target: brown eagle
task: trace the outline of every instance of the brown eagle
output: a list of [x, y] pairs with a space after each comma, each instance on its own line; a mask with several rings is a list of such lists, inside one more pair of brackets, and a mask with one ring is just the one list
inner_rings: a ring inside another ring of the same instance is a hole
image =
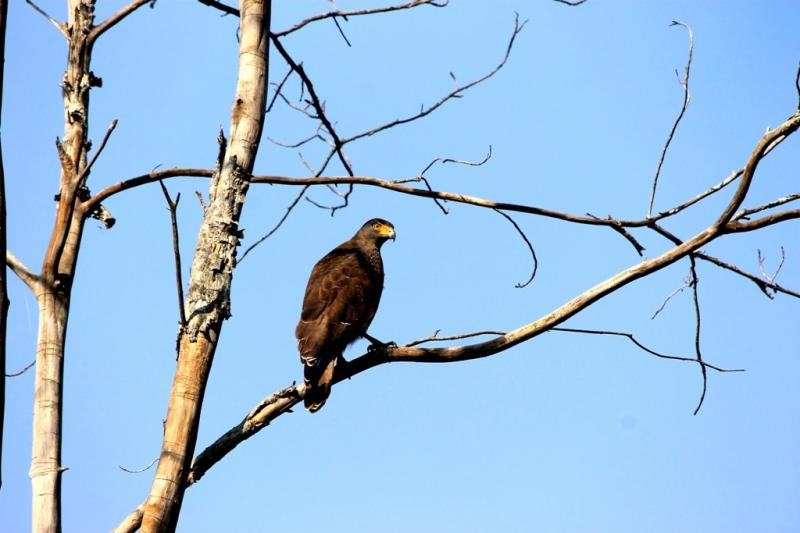
[[383, 289], [384, 273], [380, 249], [385, 240], [395, 239], [395, 231], [391, 222], [376, 218], [366, 222], [351, 239], [341, 244], [316, 263], [310, 275], [304, 298], [301, 316], [295, 332], [301, 359], [304, 366], [304, 377], [306, 388], [304, 399], [305, 407], [312, 413], [321, 408], [330, 394], [336, 362], [341, 358], [346, 347], [362, 336], [374, 343], [378, 342], [366, 333], [376, 313]]

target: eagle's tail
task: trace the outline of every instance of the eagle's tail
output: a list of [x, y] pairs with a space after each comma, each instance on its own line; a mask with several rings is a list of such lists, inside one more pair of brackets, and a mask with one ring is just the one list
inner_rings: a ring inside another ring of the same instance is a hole
[[312, 413], [318, 411], [325, 403], [330, 394], [333, 378], [336, 359], [334, 356], [327, 364], [307, 365], [304, 366], [304, 379], [306, 387], [304, 398], [304, 405]]

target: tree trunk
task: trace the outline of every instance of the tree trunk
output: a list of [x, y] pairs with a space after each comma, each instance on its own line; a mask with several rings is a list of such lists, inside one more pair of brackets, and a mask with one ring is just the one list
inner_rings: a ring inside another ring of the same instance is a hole
[[64, 469], [61, 464], [63, 368], [65, 342], [71, 287], [83, 229], [84, 214], [80, 206], [79, 192], [85, 180], [89, 100], [89, 91], [95, 80], [89, 69], [91, 50], [89, 34], [94, 22], [94, 0], [68, 0], [68, 17], [66, 31], [68, 38], [67, 66], [61, 86], [64, 106], [64, 143], [57, 143], [62, 167], [56, 219], [35, 291], [39, 307], [39, 324], [37, 346], [33, 430], [32, 460], [29, 474], [32, 482], [32, 530], [38, 533], [53, 533], [61, 530], [60, 507], [61, 474]]
[[[5, 391], [6, 355], [7, 319], [9, 304], [7, 289], [7, 270], [4, 264], [0, 271], [0, 487], [2, 487], [2, 458], [4, 426]], [[4, 169], [2, 157], [2, 145], [0, 141], [0, 251], [4, 257], [7, 246], [6, 202]], [[4, 77], [5, 38], [7, 23], [7, 16], [8, 4], [6, 0], [0, 0], [0, 109], [2, 109], [2, 101]]]
[[230, 316], [230, 290], [237, 248], [240, 238], [238, 225], [263, 127], [268, 71], [268, 49], [271, 0], [241, 0], [239, 74], [233, 105], [229, 145], [225, 148], [210, 186], [209, 205], [200, 229], [192, 266], [186, 305], [187, 325], [180, 338], [178, 362], [170, 396], [160, 459], [144, 509], [142, 530], [146, 532], [175, 531], [190, 465], [194, 451], [204, 393], [223, 320]]

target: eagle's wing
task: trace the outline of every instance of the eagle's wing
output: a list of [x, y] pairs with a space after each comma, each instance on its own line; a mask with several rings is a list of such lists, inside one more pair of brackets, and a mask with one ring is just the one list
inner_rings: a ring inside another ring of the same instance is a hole
[[339, 247], [320, 260], [313, 269], [306, 290], [301, 317], [296, 329], [301, 359], [305, 365], [315, 366], [321, 362], [325, 364], [339, 356], [347, 345], [354, 341], [366, 331], [376, 312], [382, 291], [382, 285], [370, 271], [364, 257], [355, 248]]

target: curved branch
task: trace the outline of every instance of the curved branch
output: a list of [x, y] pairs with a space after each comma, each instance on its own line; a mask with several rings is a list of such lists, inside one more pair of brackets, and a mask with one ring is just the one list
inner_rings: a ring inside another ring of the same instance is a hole
[[654, 204], [658, 181], [666, 155], [678, 127], [684, 116], [689, 104], [691, 98], [691, 94], [689, 88], [689, 81], [693, 56], [694, 40], [694, 36], [693, 31], [689, 25], [679, 21], [673, 21], [671, 26], [681, 26], [687, 30], [689, 39], [688, 59], [685, 68], [683, 80], [679, 78], [679, 82], [683, 90], [683, 102], [679, 113], [672, 126], [662, 150], [657, 167], [653, 182], [647, 216], [651, 217]]
[[414, 0], [406, 3], [376, 8], [346, 11], [336, 10], [310, 17], [285, 30], [273, 34], [278, 37], [282, 37], [298, 30], [311, 23], [329, 18], [343, 17], [346, 21], [347, 17], [377, 14], [398, 11], [413, 8], [424, 5], [431, 5], [435, 7], [445, 7], [449, 1], [438, 2], [434, 0]]

